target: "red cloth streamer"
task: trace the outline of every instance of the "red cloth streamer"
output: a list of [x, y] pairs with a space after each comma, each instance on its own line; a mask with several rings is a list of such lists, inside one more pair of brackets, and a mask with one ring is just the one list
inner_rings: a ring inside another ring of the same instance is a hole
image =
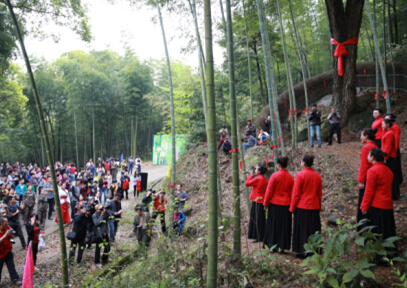
[[240, 171], [242, 171], [243, 167], [242, 169], [242, 165], [244, 161], [244, 160], [240, 161], [239, 162]]
[[251, 120], [251, 123], [253, 123], [253, 118], [249, 119]]
[[271, 148], [273, 152], [272, 155], [273, 160], [275, 156], [274, 149], [274, 148], [278, 148], [278, 146], [276, 145], [271, 145]]
[[287, 109], [287, 103], [285, 99], [284, 102], [284, 108]]
[[367, 72], [366, 69], [363, 69], [364, 74], [368, 73]]
[[338, 73], [339, 76], [343, 76], [343, 56], [347, 56], [349, 54], [348, 53], [344, 45], [355, 44], [359, 43], [358, 42], [358, 37], [355, 37], [353, 38], [341, 43], [336, 40], [332, 38], [331, 39], [331, 44], [336, 45], [337, 45], [336, 49], [333, 55], [334, 56], [338, 58], [338, 63], [337, 67]]
[[326, 91], [327, 89], [327, 85], [326, 80], [323, 80], [323, 84]]
[[379, 94], [374, 94], [375, 98], [376, 103], [377, 102], [377, 98]]
[[291, 111], [293, 110], [288, 110], [289, 115], [288, 116], [288, 120], [291, 120]]
[[274, 113], [274, 119], [276, 119], [276, 113]]
[[374, 67], [374, 72], [376, 72], [376, 67]]
[[270, 161], [268, 159], [267, 154], [266, 157], [266, 166]]
[[284, 138], [281, 136], [279, 137], [278, 138], [278, 146], [280, 146], [280, 140]]
[[393, 62], [393, 59], [390, 59], [389, 63]]
[[311, 90], [307, 87], [307, 89], [306, 87], [307, 91]]
[[385, 89], [384, 91], [383, 89], [383, 96], [385, 100], [386, 98], [386, 93], [388, 90], [389, 89]]
[[305, 110], [305, 113], [308, 113], [309, 109], [307, 107]]
[[172, 189], [175, 185], [176, 184], [169, 184], [169, 187]]
[[232, 154], [234, 152], [238, 152], [238, 149], [231, 149], [229, 152], [229, 154]]

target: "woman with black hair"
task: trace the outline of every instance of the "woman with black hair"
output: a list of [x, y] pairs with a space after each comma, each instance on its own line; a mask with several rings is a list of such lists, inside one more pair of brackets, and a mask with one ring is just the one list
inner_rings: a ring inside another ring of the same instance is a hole
[[277, 166], [278, 172], [273, 173], [269, 181], [263, 203], [265, 209], [268, 214], [265, 234], [264, 245], [270, 248], [276, 245], [277, 251], [283, 252], [285, 250], [290, 250], [291, 246], [292, 215], [289, 210], [291, 199], [292, 190], [294, 183], [294, 178], [286, 169], [289, 159], [286, 155], [277, 159]]
[[384, 119], [388, 119], [391, 120], [393, 124], [391, 128], [391, 129], [394, 133], [395, 137], [396, 154], [397, 168], [397, 172], [395, 176], [400, 186], [403, 182], [403, 180], [401, 164], [400, 145], [400, 138], [401, 130], [399, 126], [395, 123], [395, 118], [397, 118], [398, 117], [392, 114], [387, 114]]
[[[28, 238], [27, 241], [28, 245], [31, 241], [31, 245], [33, 253], [34, 262], [34, 266], [36, 266], [37, 257], [39, 240], [40, 230], [40, 225], [38, 221], [38, 216], [35, 212], [30, 215], [30, 218], [26, 224], [26, 229]], [[34, 269], [37, 270], [37, 268]]]
[[375, 143], [378, 148], [381, 148], [381, 140], [383, 135], [382, 125], [382, 121], [384, 120], [382, 117], [383, 111], [380, 109], [374, 109], [373, 112], [373, 116], [375, 119], [375, 120], [372, 124], [372, 129], [378, 129], [378, 130], [375, 136]]
[[268, 183], [268, 180], [264, 176], [267, 170], [267, 168], [263, 166], [259, 166], [255, 171], [256, 177], [253, 177], [253, 172], [250, 172], [245, 184], [246, 187], [253, 187], [252, 191], [249, 198], [253, 202], [252, 205], [250, 217], [248, 235], [248, 239], [255, 239], [254, 243], [255, 242], [259, 242], [264, 240], [265, 225], [266, 225], [265, 211], [263, 207], [263, 202]]
[[[359, 195], [357, 215], [357, 222], [359, 223], [362, 219], [367, 218], [361, 213], [360, 206], [362, 202], [365, 190], [366, 177], [368, 169], [372, 166], [368, 161], [367, 157], [368, 157], [370, 151], [374, 148], [378, 148], [375, 142], [375, 135], [378, 129], [367, 128], [362, 131], [361, 136], [361, 140], [364, 145], [360, 154], [360, 165], [358, 177], [358, 181]], [[366, 225], [361, 225], [357, 227], [358, 232]]]
[[393, 200], [397, 200], [400, 196], [400, 192], [399, 185], [397, 177], [397, 162], [396, 157], [397, 153], [395, 141], [395, 137], [394, 133], [391, 129], [393, 124], [391, 120], [387, 119], [382, 121], [383, 136], [382, 139], [382, 151], [387, 154], [384, 158], [386, 162], [387, 167], [392, 171], [394, 175], [392, 185], [392, 196]]
[[383, 240], [396, 235], [396, 229], [393, 209], [392, 190], [393, 174], [389, 168], [384, 165], [383, 161], [388, 154], [379, 149], [375, 148], [370, 151], [368, 157], [368, 161], [373, 165], [368, 171], [365, 192], [361, 206], [362, 213], [370, 220], [369, 226], [375, 226], [372, 230], [373, 233], [381, 234]]
[[308, 242], [308, 237], [316, 232], [321, 231], [320, 213], [322, 196], [322, 180], [320, 175], [311, 168], [313, 164], [314, 156], [310, 155], [305, 155], [302, 160], [301, 165], [304, 169], [296, 175], [291, 199], [291, 203], [289, 211], [294, 213], [294, 221], [292, 247], [292, 251], [299, 253], [297, 257], [303, 259], [308, 256], [311, 256], [305, 254], [304, 244]]

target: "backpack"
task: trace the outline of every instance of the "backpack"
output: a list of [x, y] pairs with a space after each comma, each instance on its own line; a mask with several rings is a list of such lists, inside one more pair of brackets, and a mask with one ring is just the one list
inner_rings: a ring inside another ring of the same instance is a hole
[[123, 186], [122, 184], [123, 190], [127, 190], [129, 187], [129, 180], [127, 179], [126, 178], [123, 182]]

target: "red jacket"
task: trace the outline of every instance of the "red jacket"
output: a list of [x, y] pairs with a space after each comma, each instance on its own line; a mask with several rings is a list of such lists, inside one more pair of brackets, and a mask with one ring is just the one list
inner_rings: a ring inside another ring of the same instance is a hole
[[360, 154], [360, 166], [359, 170], [358, 179], [357, 181], [360, 183], [365, 183], [366, 179], [367, 172], [369, 168], [371, 168], [372, 165], [368, 162], [367, 157], [370, 151], [374, 148], [378, 148], [376, 144], [372, 141], [371, 142], [367, 142], [362, 148], [362, 150]]
[[400, 128], [397, 124], [393, 123], [392, 128], [391, 126], [391, 130], [394, 132], [395, 138], [396, 153], [399, 150], [400, 138], [401, 129]]
[[155, 199], [155, 200], [153, 204], [153, 210], [160, 212], [164, 212], [166, 211], [165, 208], [165, 203], [169, 202], [167, 200], [167, 199], [162, 198], [160, 199], [159, 197], [155, 196], [154, 195]]
[[295, 178], [291, 201], [290, 211], [294, 212], [296, 208], [307, 209], [312, 210], [321, 209], [322, 191], [322, 180], [320, 175], [315, 171], [311, 168], [307, 167], [297, 174]]
[[374, 122], [373, 121], [372, 128], [374, 128], [378, 129], [377, 133], [375, 135], [375, 139], [381, 139], [382, 137], [383, 131], [382, 127], [382, 123], [384, 119], [381, 117], [377, 118]]
[[108, 161], [106, 161], [104, 165], [105, 171], [109, 171], [110, 169], [110, 165]]
[[[4, 258], [9, 252], [12, 252], [12, 244], [10, 240], [10, 237], [6, 237], [1, 244], [0, 254], [0, 258]], [[0, 231], [0, 238], [4, 236], [4, 235], [7, 231], [7, 230], [11, 229], [8, 225], [8, 228]]]
[[388, 156], [385, 157], [385, 159], [388, 159], [389, 157], [394, 158], [396, 158], [396, 154], [397, 152], [395, 142], [395, 137], [394, 132], [390, 129], [386, 131], [385, 131], [381, 141], [382, 142], [381, 149], [384, 152], [388, 153]]
[[263, 203], [264, 206], [267, 206], [269, 202], [276, 205], [289, 206], [291, 202], [291, 198], [292, 190], [294, 183], [294, 179], [292, 175], [285, 169], [281, 169], [279, 172], [273, 173], [269, 181]]
[[263, 203], [263, 199], [265, 195], [268, 183], [268, 181], [263, 175], [259, 175], [254, 178], [250, 175], [247, 179], [245, 185], [247, 187], [253, 187], [252, 191], [250, 195], [249, 199], [256, 203]]
[[381, 209], [393, 209], [392, 188], [393, 174], [389, 168], [381, 162], [377, 162], [367, 171], [367, 181], [365, 189], [365, 193], [362, 201], [360, 209], [364, 211], [368, 211], [370, 207], [373, 207]]

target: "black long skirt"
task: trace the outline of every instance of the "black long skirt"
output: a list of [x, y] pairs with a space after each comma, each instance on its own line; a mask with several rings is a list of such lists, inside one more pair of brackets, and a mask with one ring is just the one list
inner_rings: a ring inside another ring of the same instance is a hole
[[381, 149], [381, 139], [376, 139], [374, 142], [379, 149]]
[[279, 247], [282, 250], [290, 250], [291, 246], [292, 219], [292, 214], [289, 210], [289, 206], [276, 205], [269, 202], [268, 209], [268, 214], [265, 234], [264, 245], [267, 245], [269, 249], [277, 244], [276, 250], [277, 252]]
[[400, 195], [399, 183], [397, 177], [397, 162], [396, 158], [392, 158], [390, 157], [386, 160], [386, 164], [389, 169], [393, 172], [392, 193], [392, 197], [394, 201], [395, 200], [399, 199]]
[[321, 230], [320, 212], [319, 209], [313, 210], [296, 208], [294, 214], [293, 240], [292, 241], [292, 251], [299, 253], [305, 254], [304, 244], [308, 243], [308, 237], [318, 231], [320, 232]]
[[396, 157], [397, 165], [397, 172], [396, 172], [399, 185], [403, 183], [402, 167], [401, 164], [401, 157], [400, 150], [398, 150], [397, 153]]
[[[365, 189], [359, 189], [358, 209], [357, 212], [357, 223], [358, 223], [362, 220], [367, 218], [366, 214], [362, 214], [362, 212], [360, 208], [362, 203], [365, 191]], [[358, 232], [365, 227], [369, 225], [366, 221], [364, 224], [357, 227], [357, 230]], [[365, 184], [366, 186], [366, 181]]]
[[393, 209], [381, 209], [373, 207], [370, 207], [367, 214], [366, 213], [367, 217], [370, 221], [369, 226], [377, 226], [371, 230], [374, 233], [381, 234], [383, 240], [396, 235], [396, 227], [395, 222], [394, 213]]
[[265, 232], [266, 220], [264, 207], [262, 203], [257, 203], [253, 202], [252, 205], [250, 217], [248, 235], [248, 239], [253, 239], [257, 241], [263, 241]]

